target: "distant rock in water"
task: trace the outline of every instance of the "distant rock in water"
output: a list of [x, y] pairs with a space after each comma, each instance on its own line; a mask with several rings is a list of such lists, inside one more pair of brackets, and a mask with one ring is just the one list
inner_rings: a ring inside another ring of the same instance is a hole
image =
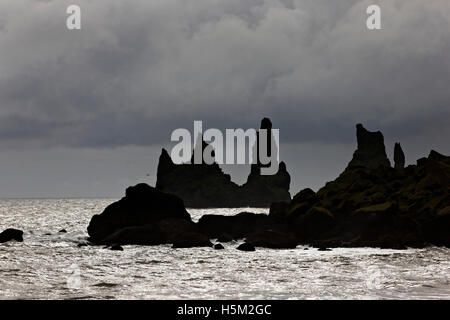
[[[230, 175], [224, 173], [217, 163], [209, 165], [205, 163], [199, 164], [174, 164], [167, 151], [163, 149], [159, 159], [156, 189], [176, 195], [183, 199], [186, 206], [194, 208], [225, 207], [269, 207], [272, 202], [283, 201], [290, 201], [290, 176], [283, 161], [279, 163], [278, 172], [273, 175], [261, 175], [261, 168], [265, 167], [259, 161], [251, 166], [251, 171], [247, 181], [244, 185], [240, 186], [231, 181]], [[263, 118], [260, 128], [268, 130], [268, 139], [272, 139], [272, 124], [268, 118]], [[201, 143], [204, 150], [209, 145], [204, 142]], [[277, 150], [269, 150], [269, 154]], [[197, 147], [201, 144], [197, 143]], [[259, 139], [259, 132], [257, 138]]]
[[237, 248], [237, 250], [243, 251], [247, 251], [249, 252], [257, 250], [255, 248], [252, 244], [246, 243], [244, 243], [240, 245]]
[[110, 249], [110, 250], [115, 251], [122, 251], [124, 250], [123, 247], [117, 244], [115, 244], [111, 246]]
[[9, 241], [14, 240], [20, 242], [24, 241], [23, 240], [23, 231], [17, 229], [9, 228], [0, 233], [0, 243], [8, 242]]
[[88, 227], [88, 233], [92, 242], [97, 243], [104, 241], [111, 244], [112, 242], [122, 244], [157, 244], [165, 242], [164, 230], [157, 223], [167, 219], [176, 219], [183, 220], [190, 224], [192, 223], [190, 215], [186, 210], [182, 200], [176, 196], [162, 192], [146, 184], [139, 184], [135, 186], [127, 188], [125, 197], [107, 207], [102, 214], [93, 216]]
[[389, 160], [386, 154], [383, 134], [379, 131], [375, 132], [371, 132], [365, 129], [361, 124], [357, 124], [357, 150], [354, 152], [353, 157], [349, 164], [347, 168], [360, 167], [365, 167], [371, 169], [375, 169], [381, 166], [386, 167], [390, 167], [391, 165]]
[[395, 143], [394, 152], [394, 168], [397, 169], [403, 169], [405, 166], [405, 156], [400, 144], [401, 143]]

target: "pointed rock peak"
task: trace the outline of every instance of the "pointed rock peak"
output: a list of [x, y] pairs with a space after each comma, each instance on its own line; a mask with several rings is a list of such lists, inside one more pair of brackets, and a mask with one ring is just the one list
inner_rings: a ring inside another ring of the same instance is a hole
[[160, 154], [160, 159], [168, 160], [172, 161], [170, 156], [168, 152], [165, 148], [162, 148], [161, 155]]
[[432, 160], [439, 161], [443, 160], [447, 158], [445, 155], [441, 154], [438, 152], [434, 150], [431, 150], [429, 155], [428, 158], [428, 159]]
[[355, 167], [360, 166], [369, 168], [374, 169], [380, 166], [390, 166], [390, 163], [387, 157], [385, 149], [384, 141], [384, 137], [380, 131], [375, 132], [371, 132], [365, 129], [362, 124], [356, 124], [357, 134], [357, 149], [354, 153], [353, 158], [347, 167]]
[[405, 156], [400, 144], [401, 143], [395, 143], [394, 152], [394, 168], [399, 169], [403, 169], [405, 166]]
[[362, 131], [367, 132], [367, 131], [363, 126], [361, 123], [359, 123], [356, 125], [357, 131], [358, 132]]
[[164, 147], [161, 152], [161, 154], [159, 158], [159, 164], [173, 164], [173, 162], [168, 152]]
[[264, 129], [271, 130], [272, 128], [272, 123], [270, 119], [265, 117], [265, 118], [262, 119], [260, 129]]
[[[172, 171], [175, 166], [169, 154], [165, 148], [163, 148], [160, 155], [157, 170], [157, 178], [159, 178], [162, 174], [165, 174]], [[157, 189], [161, 189], [162, 187], [160, 182], [159, 179], [157, 179], [156, 187]]]

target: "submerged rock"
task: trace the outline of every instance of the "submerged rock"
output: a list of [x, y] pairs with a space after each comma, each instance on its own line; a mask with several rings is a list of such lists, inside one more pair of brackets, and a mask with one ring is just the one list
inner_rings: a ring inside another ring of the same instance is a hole
[[24, 241], [23, 240], [23, 231], [21, 230], [10, 228], [9, 228], [0, 233], [0, 243], [8, 242], [9, 241], [14, 240], [20, 242]]
[[254, 251], [256, 250], [254, 246], [252, 244], [246, 243], [244, 243], [240, 245], [237, 248], [237, 250], [244, 251], [250, 251], [248, 252]]
[[115, 244], [111, 246], [110, 249], [110, 250], [115, 251], [122, 251], [124, 250], [123, 247], [117, 244]]

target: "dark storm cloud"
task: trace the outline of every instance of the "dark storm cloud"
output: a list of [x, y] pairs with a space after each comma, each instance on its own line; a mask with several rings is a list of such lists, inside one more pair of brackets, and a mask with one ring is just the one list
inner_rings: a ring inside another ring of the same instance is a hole
[[[448, 0], [333, 1], [293, 0], [210, 1], [206, 0], [126, 1], [77, 1], [82, 7], [82, 31], [68, 31], [65, 27], [65, 8], [74, 1], [19, 1], [2, 1], [0, 5], [0, 145], [25, 146], [30, 143], [45, 146], [86, 147], [114, 147], [130, 145], [151, 145], [168, 143], [172, 129], [180, 127], [192, 128], [192, 120], [204, 120], [205, 127], [256, 127], [263, 116], [270, 116], [281, 131], [282, 142], [299, 143], [329, 143], [354, 141], [354, 123], [362, 122], [372, 129], [381, 129], [398, 138], [433, 135], [439, 132], [443, 139], [450, 133], [448, 128], [450, 93], [450, 38], [449, 34], [450, 6]], [[369, 32], [365, 27], [366, 9], [373, 1], [382, 6], [382, 30]]]

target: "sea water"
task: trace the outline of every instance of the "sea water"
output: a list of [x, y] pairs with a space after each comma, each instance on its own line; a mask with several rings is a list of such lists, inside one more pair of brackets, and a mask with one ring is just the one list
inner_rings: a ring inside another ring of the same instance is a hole
[[[12, 227], [24, 230], [24, 242], [11, 242], [0, 244], [0, 299], [421, 299], [450, 299], [450, 249], [433, 247], [424, 249], [386, 250], [371, 248], [338, 248], [331, 251], [321, 251], [305, 246], [299, 246], [295, 249], [279, 250], [257, 248], [256, 252], [243, 252], [236, 250], [239, 242], [225, 243], [225, 250], [215, 250], [207, 248], [172, 249], [170, 245], [152, 246], [124, 246], [124, 251], [112, 251], [101, 246], [76, 246], [87, 239], [86, 229], [92, 216], [100, 212], [115, 199], [0, 199], [0, 231]], [[234, 208], [230, 209], [187, 209], [195, 221], [205, 214], [216, 214], [231, 215], [244, 211], [267, 213], [267, 209]], [[68, 233], [58, 233], [63, 228]]]

